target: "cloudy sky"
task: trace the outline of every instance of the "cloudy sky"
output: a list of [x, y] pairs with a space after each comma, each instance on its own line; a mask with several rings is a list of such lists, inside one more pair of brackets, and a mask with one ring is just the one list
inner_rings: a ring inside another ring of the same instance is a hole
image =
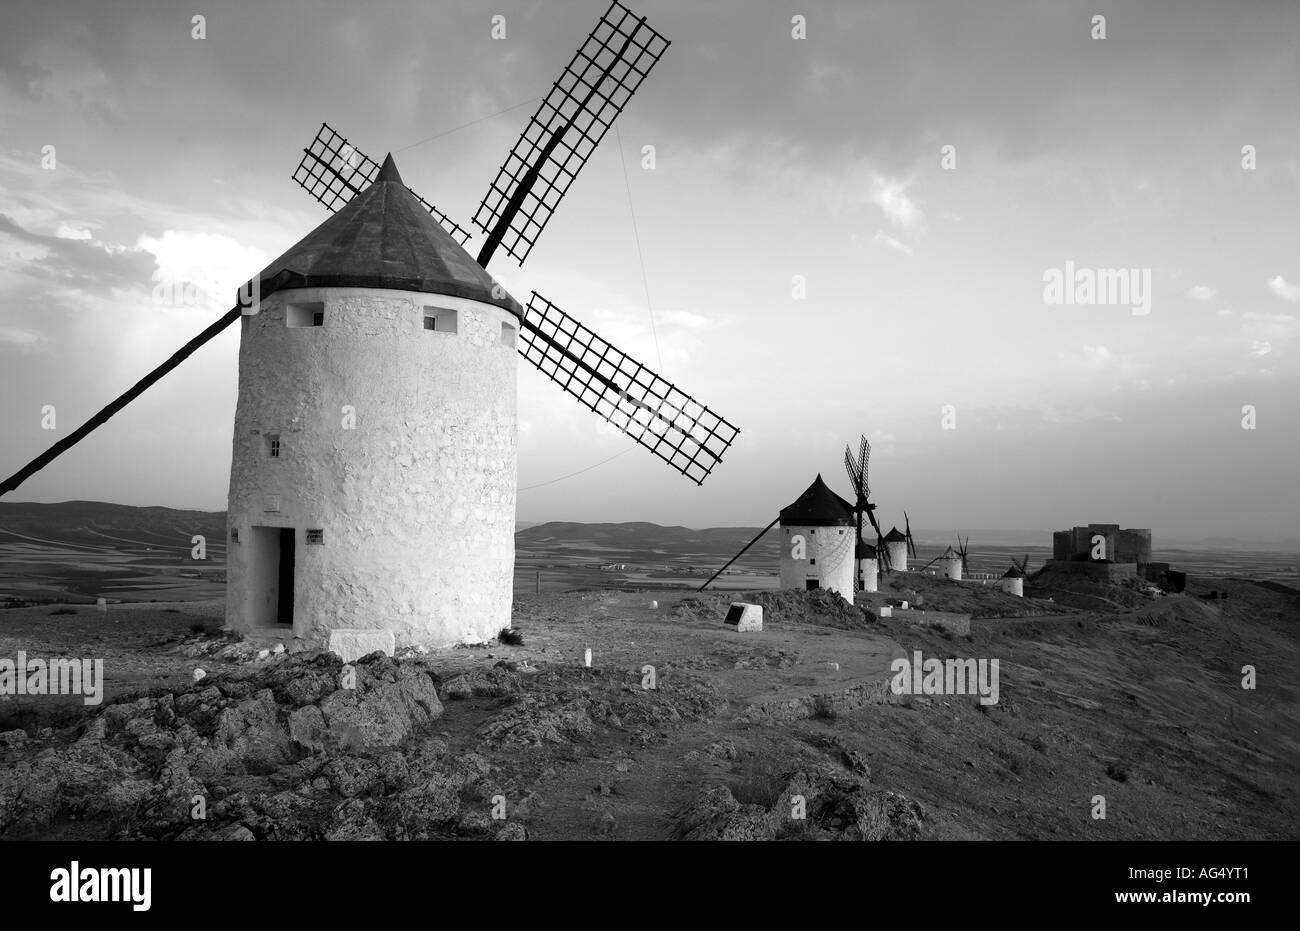
[[[872, 487], [885, 518], [929, 528], [1050, 528], [1097, 520], [1153, 528], [1157, 539], [1219, 535], [1266, 541], [1300, 536], [1295, 464], [1300, 447], [1300, 5], [1287, 2], [753, 2], [742, 0], [638, 0], [632, 5], [674, 43], [579, 178], [523, 269], [498, 256], [492, 269], [520, 299], [535, 289], [742, 427], [733, 451], [700, 488], [610, 429], [521, 362], [520, 520], [644, 520], [700, 526], [766, 523], [820, 472], [845, 495], [841, 450], [865, 431], [873, 440]], [[606, 0], [348, 3], [267, 2], [123, 3], [5, 0], [0, 20], [0, 471], [8, 475], [119, 393], [231, 305], [235, 287], [323, 220], [325, 212], [289, 179], [302, 150], [325, 119], [377, 159], [392, 149], [407, 183], [465, 225], [533, 108], [606, 6]], [[230, 329], [91, 438], [11, 495], [11, 501], [84, 499], [218, 509], [226, 503], [239, 328]], [[1120, 270], [1147, 300], [1051, 302], [1046, 282], [1066, 272]], [[189, 301], [154, 302], [159, 280], [190, 285]], [[192, 38], [194, 13], [206, 16], [206, 39]], [[44, 406], [55, 406], [57, 430], [42, 430]], [[494, 14], [505, 16], [506, 39], [491, 38]], [[806, 39], [792, 37], [794, 15], [806, 17]], [[641, 167], [644, 145], [655, 146], [655, 169]]]

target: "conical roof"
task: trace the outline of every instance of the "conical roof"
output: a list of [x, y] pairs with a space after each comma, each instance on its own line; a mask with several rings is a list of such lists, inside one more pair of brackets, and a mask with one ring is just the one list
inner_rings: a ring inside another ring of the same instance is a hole
[[940, 558], [949, 559], [961, 559], [960, 554], [953, 550], [951, 546], [948, 546]]
[[373, 183], [265, 268], [259, 277], [261, 299], [280, 289], [314, 287], [382, 288], [448, 295], [500, 306], [522, 318], [524, 309], [501, 289], [493, 296], [494, 280], [429, 213], [403, 183], [390, 153]]
[[906, 542], [906, 536], [899, 531], [895, 525], [883, 538], [883, 542], [888, 543]]
[[1013, 565], [1003, 574], [1002, 578], [1024, 578], [1024, 574], [1018, 567]]
[[852, 505], [828, 488], [819, 473], [814, 482], [790, 505], [780, 511], [780, 523], [784, 526], [855, 526], [856, 520]]

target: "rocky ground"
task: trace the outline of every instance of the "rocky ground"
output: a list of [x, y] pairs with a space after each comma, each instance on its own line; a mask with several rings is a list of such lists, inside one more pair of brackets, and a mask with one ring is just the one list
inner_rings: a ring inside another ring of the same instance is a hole
[[[524, 641], [397, 658], [369, 657], [348, 668], [331, 654], [265, 654], [221, 638], [211, 625], [217, 612], [177, 605], [55, 615], [47, 608], [0, 611], [0, 655], [106, 656], [108, 699], [96, 709], [73, 699], [9, 698], [0, 707], [0, 839], [555, 839], [1294, 838], [1300, 819], [1300, 706], [1297, 702], [1299, 592], [1247, 582], [1216, 583], [1214, 601], [1206, 588], [1103, 612], [1016, 598], [1015, 617], [997, 617], [997, 593], [943, 580], [899, 576], [881, 597], [921, 596], [926, 608], [969, 611], [981, 619], [969, 638], [873, 616], [824, 592], [766, 593], [765, 631], [740, 635], [720, 625], [732, 595], [586, 592], [520, 598], [514, 618]], [[917, 649], [926, 656], [999, 658], [1001, 701], [986, 707], [967, 697], [892, 696], [884, 686], [890, 660]], [[1241, 688], [1241, 666], [1258, 668], [1258, 688]], [[1106, 798], [1106, 819], [1091, 817], [1097, 794]]]

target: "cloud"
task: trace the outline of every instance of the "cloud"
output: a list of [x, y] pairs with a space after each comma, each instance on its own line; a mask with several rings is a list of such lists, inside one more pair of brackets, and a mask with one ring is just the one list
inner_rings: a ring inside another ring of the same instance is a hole
[[1284, 279], [1281, 275], [1278, 275], [1268, 281], [1269, 288], [1279, 297], [1289, 302], [1300, 302], [1300, 285], [1291, 284]]
[[902, 253], [910, 257], [914, 254], [914, 250], [910, 246], [887, 234], [882, 230], [878, 230], [870, 241], [872, 245], [882, 245]]
[[25, 351], [37, 348], [44, 342], [44, 337], [36, 331], [16, 327], [0, 326], [0, 349], [12, 347], [20, 351]]
[[1116, 363], [1119, 359], [1111, 350], [1104, 346], [1083, 345], [1082, 350], [1084, 361], [1090, 366], [1096, 368], [1107, 367]]
[[680, 328], [684, 330], [699, 331], [713, 330], [727, 326], [730, 320], [708, 317], [691, 311], [675, 311], [661, 312], [655, 315], [655, 321], [658, 327]]
[[[259, 272], [270, 261], [260, 250], [244, 246], [230, 237], [220, 234], [168, 229], [160, 237], [140, 236], [136, 248], [153, 255], [157, 266], [151, 276], [165, 296], [171, 298], [163, 303], [200, 304], [214, 310], [225, 309], [234, 303], [236, 289]], [[161, 291], [155, 287], [155, 295]]]
[[53, 283], [88, 289], [128, 290], [147, 287], [154, 265], [152, 256], [141, 250], [107, 245], [83, 238], [71, 238], [36, 233], [20, 225], [4, 213], [0, 213], [0, 232], [38, 249], [22, 253], [20, 270], [29, 275]]
[[880, 208], [890, 222], [910, 232], [915, 232], [923, 227], [925, 218], [923, 213], [917, 205], [909, 196], [907, 190], [913, 181], [909, 180], [888, 179], [877, 173], [873, 173], [869, 193], [869, 201]]
[[1252, 343], [1252, 347], [1250, 351], [1250, 356], [1258, 358], [1270, 353], [1273, 349], [1272, 345], [1266, 341], [1256, 341]]
[[1217, 292], [1213, 289], [1204, 285], [1196, 285], [1188, 290], [1187, 295], [1190, 299], [1203, 302], [1212, 300], [1215, 296]]

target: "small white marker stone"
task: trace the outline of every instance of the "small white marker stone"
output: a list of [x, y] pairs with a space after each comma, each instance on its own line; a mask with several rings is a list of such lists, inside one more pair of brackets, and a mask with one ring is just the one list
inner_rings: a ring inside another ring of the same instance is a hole
[[592, 663], [592, 651], [590, 648], [586, 648], [584, 656], [584, 666], [590, 668]]
[[651, 608], [653, 609], [657, 609], [658, 607], [658, 601], [656, 600], [652, 600], [651, 604]]
[[269, 649], [260, 649], [256, 655], [258, 660], [263, 660], [269, 657], [270, 653]]
[[206, 677], [206, 672], [201, 668], [195, 668], [192, 673], [193, 679], [196, 683]]
[[106, 599], [101, 597], [102, 598], [97, 598], [96, 605], [97, 611], [101, 613], [106, 612]]
[[283, 643], [277, 643], [271, 652], [275, 655], [279, 655], [285, 652], [285, 648]]

